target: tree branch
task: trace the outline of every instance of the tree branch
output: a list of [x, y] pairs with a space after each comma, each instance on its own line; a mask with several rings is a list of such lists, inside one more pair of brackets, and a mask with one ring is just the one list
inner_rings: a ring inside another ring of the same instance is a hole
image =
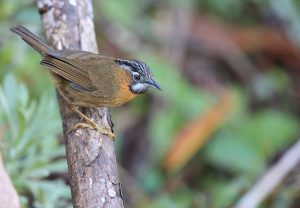
[[[105, 207], [123, 207], [123, 203], [113, 143], [108, 137], [90, 129], [78, 129], [75, 131], [70, 131], [76, 123], [80, 121], [78, 116], [71, 112], [64, 100], [58, 95], [60, 110], [62, 116], [66, 147], [71, 189], [74, 208]], [[92, 4], [90, 0], [38, 0], [38, 8], [42, 18], [43, 28], [47, 39], [52, 47], [59, 50], [64, 49], [79, 49], [98, 53], [94, 30]], [[108, 128], [112, 126], [109, 110], [106, 108], [85, 108], [80, 110], [95, 122]]]
[[295, 144], [288, 150], [285, 153], [278, 162], [267, 171], [263, 176], [241, 199], [234, 208], [253, 208], [257, 207], [262, 203], [264, 199], [272, 193], [276, 187], [280, 185], [285, 177], [299, 164], [300, 160], [300, 140]]

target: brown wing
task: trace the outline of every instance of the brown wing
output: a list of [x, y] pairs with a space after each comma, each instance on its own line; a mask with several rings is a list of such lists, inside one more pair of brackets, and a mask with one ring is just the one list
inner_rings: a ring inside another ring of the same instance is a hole
[[93, 86], [93, 81], [94, 73], [92, 77], [88, 70], [95, 70], [97, 67], [97, 70], [103, 70], [99, 66], [99, 61], [103, 60], [105, 57], [100, 55], [88, 52], [67, 50], [65, 51], [56, 51], [48, 53], [44, 58], [40, 64], [47, 66], [51, 69], [50, 70], [68, 80], [73, 83], [91, 91], [95, 89], [95, 86]]
[[49, 53], [43, 60], [41, 63], [42, 64], [50, 67], [51, 71], [74, 83], [71, 87], [78, 90], [82, 90], [95, 91], [97, 96], [102, 97], [107, 97], [117, 90], [114, 81], [115, 77], [113, 71], [116, 70], [120, 70], [115, 67], [114, 59], [112, 58], [89, 52], [66, 50], [68, 51], [57, 51]]

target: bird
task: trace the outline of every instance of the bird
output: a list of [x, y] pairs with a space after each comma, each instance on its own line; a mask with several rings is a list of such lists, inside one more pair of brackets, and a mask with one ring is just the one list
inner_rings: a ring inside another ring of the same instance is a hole
[[154, 88], [161, 90], [160, 86], [153, 77], [150, 67], [141, 61], [133, 59], [123, 59], [106, 56], [86, 51], [78, 50], [56, 50], [52, 48], [45, 42], [23, 26], [19, 25], [10, 28], [10, 30], [18, 35], [30, 46], [42, 56], [41, 64], [51, 71], [56, 89], [66, 102], [71, 110], [79, 115], [86, 123], [81, 122], [76, 124], [72, 129], [83, 128], [88, 128], [95, 129], [99, 132], [114, 138], [114, 134], [107, 128], [96, 123], [82, 113], [78, 107], [114, 107], [119, 106], [133, 99], [139, 95], [145, 93], [150, 88]]

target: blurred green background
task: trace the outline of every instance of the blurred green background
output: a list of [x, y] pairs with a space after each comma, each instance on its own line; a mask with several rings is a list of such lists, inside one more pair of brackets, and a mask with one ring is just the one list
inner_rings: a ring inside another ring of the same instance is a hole
[[[109, 56], [140, 59], [150, 66], [163, 91], [152, 91], [119, 108], [112, 109], [113, 119], [117, 136], [116, 145], [126, 207], [169, 208], [193, 207], [210, 208], [232, 207], [260, 177], [299, 137], [300, 49], [300, 3], [296, 0], [189, 0], [185, 1], [131, 0], [110, 1], [94, 1], [94, 18], [98, 43], [100, 52]], [[71, 207], [71, 200], [60, 119], [54, 88], [47, 70], [39, 65], [40, 56], [9, 31], [10, 27], [20, 23], [42, 37], [41, 22], [34, 0], [1, 0], [0, 5], [0, 84], [0, 144], [5, 166], [21, 199], [22, 207]], [[260, 207], [265, 208], [300, 207], [300, 169], [295, 169]]]

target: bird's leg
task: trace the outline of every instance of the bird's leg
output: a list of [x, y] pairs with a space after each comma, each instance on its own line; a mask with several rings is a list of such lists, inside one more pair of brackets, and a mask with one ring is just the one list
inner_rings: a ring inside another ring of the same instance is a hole
[[79, 110], [77, 106], [73, 106], [71, 109], [72, 111], [76, 113], [88, 123], [77, 123], [74, 127], [73, 129], [82, 128], [88, 128], [95, 129], [100, 133], [108, 135], [113, 141], [115, 137], [115, 136], [111, 131], [110, 129], [103, 126], [101, 126], [96, 123], [86, 116], [81, 112]]

